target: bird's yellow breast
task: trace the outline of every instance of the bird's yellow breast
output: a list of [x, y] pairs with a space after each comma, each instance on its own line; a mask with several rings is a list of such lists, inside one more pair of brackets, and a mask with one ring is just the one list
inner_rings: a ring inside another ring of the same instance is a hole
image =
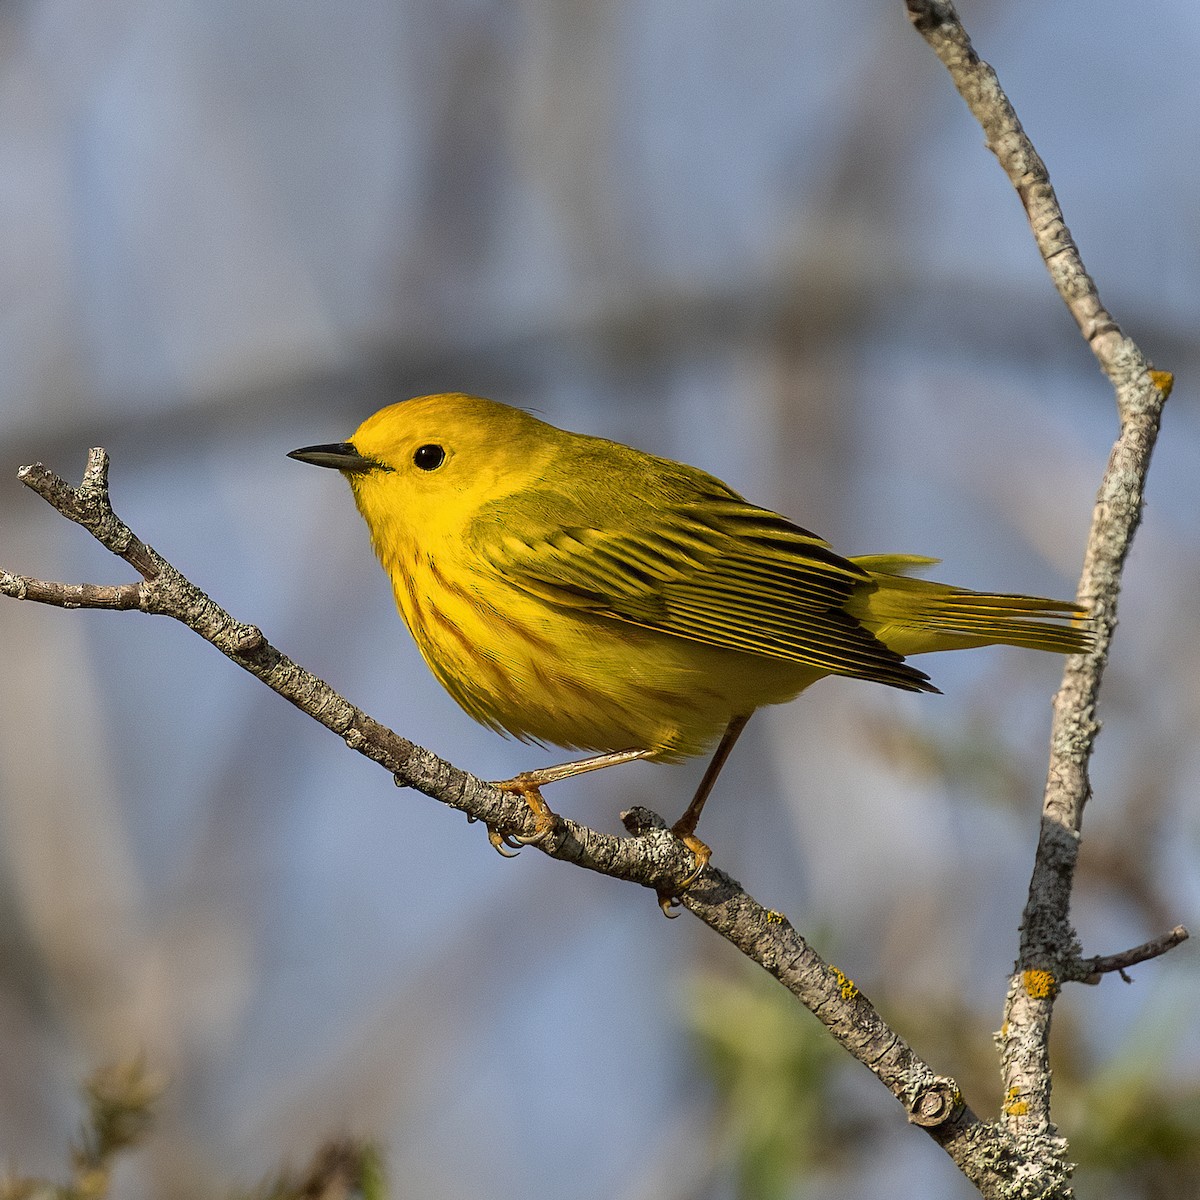
[[723, 732], [731, 718], [762, 705], [789, 699], [824, 673], [798, 665], [720, 649], [592, 614], [560, 608], [527, 594], [454, 545], [431, 551], [427, 546], [384, 562], [400, 611], [430, 669], [455, 700], [477, 721], [520, 738], [585, 750], [649, 749], [661, 760], [700, 754]]

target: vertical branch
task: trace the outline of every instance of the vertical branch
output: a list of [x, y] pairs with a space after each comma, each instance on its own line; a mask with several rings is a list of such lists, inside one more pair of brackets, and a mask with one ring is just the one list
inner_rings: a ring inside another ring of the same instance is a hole
[[1051, 1133], [1049, 1035], [1053, 1004], [1062, 981], [1084, 977], [1079, 944], [1070, 920], [1070, 901], [1079, 850], [1084, 809], [1091, 795], [1088, 766], [1099, 729], [1096, 706], [1109, 644], [1117, 622], [1117, 605], [1124, 562], [1141, 517], [1145, 480], [1164, 402], [1170, 390], [1170, 377], [1143, 369], [1131, 378], [1114, 379], [1123, 425], [1112, 451], [1095, 506], [1077, 596], [1092, 612], [1099, 639], [1094, 654], [1069, 658], [1053, 708], [1049, 763], [1038, 846], [1022, 921], [1018, 963], [1008, 989], [1001, 1040], [1006, 1102], [1004, 1111], [1011, 1127], [1029, 1126]]
[[1048, 1042], [1053, 1004], [1062, 981], [1085, 977], [1077, 939], [1070, 921], [1070, 902], [1085, 806], [1091, 794], [1088, 765], [1099, 729], [1096, 705], [1108, 648], [1116, 623], [1121, 574], [1142, 510], [1144, 485], [1164, 403], [1171, 389], [1171, 375], [1153, 371], [1134, 342], [1124, 335], [1103, 304], [1068, 229], [1045, 166], [1022, 127], [992, 68], [978, 57], [951, 3], [934, 0], [906, 0], [911, 20], [941, 60], [986, 134], [988, 143], [1022, 200], [1038, 247], [1055, 286], [1114, 389], [1121, 426], [1097, 497], [1077, 597], [1093, 615], [1098, 640], [1093, 653], [1069, 658], [1054, 704], [1050, 759], [1038, 847], [1022, 922], [1018, 963], [1009, 985], [1000, 1040], [1005, 1091], [1004, 1120], [1014, 1135], [1052, 1136]]

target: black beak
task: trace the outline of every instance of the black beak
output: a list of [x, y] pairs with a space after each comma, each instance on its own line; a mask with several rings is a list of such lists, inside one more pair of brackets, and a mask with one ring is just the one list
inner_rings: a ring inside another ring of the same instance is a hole
[[290, 451], [287, 456], [296, 460], [310, 464], [339, 470], [348, 473], [364, 473], [379, 468], [381, 464], [362, 456], [351, 442], [310, 446]]

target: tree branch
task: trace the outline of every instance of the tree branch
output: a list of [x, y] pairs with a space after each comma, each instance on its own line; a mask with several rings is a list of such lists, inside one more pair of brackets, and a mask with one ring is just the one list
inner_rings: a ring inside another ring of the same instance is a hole
[[[1099, 728], [1095, 712], [1104, 665], [1115, 625], [1122, 570], [1142, 511], [1144, 482], [1172, 377], [1153, 369], [1103, 305], [1067, 227], [1047, 171], [989, 65], [978, 57], [952, 5], [941, 0], [906, 0], [912, 22], [945, 65], [1023, 203], [1037, 244], [1054, 284], [1115, 391], [1121, 428], [1102, 482], [1092, 520], [1077, 597], [1091, 612], [1098, 638], [1092, 654], [1069, 657], [1054, 705], [1050, 759], [1039, 840], [1021, 930], [1018, 964], [1009, 984], [1000, 1039], [1006, 1100], [1003, 1111], [1009, 1129], [1019, 1137], [1055, 1138], [1050, 1116], [1049, 1029], [1060, 980], [1089, 978], [1165, 951], [1188, 935], [1181, 927], [1169, 945], [1159, 938], [1152, 953], [1129, 952], [1138, 957], [1083, 960], [1069, 914], [1084, 808], [1091, 793], [1088, 765]], [[1067, 1195], [1063, 1190], [1035, 1194]]]
[[[131, 531], [112, 510], [107, 489], [108, 456], [93, 448], [82, 484], [76, 489], [40, 464], [21, 468], [19, 479], [141, 573], [143, 582], [111, 586], [56, 584], [0, 571], [0, 594], [60, 607], [131, 608], [179, 620], [287, 700], [342, 738], [348, 746], [385, 768], [400, 786], [410, 786], [509, 837], [532, 834], [534, 821], [526, 804], [403, 738], [358, 709], [329, 686], [271, 646], [257, 626], [236, 621]], [[775, 977], [821, 1021], [837, 1041], [882, 1081], [903, 1106], [911, 1122], [924, 1128], [987, 1197], [1002, 1197], [1022, 1148], [1000, 1124], [981, 1121], [966, 1104], [954, 1079], [936, 1073], [880, 1015], [852, 981], [818, 955], [785, 917], [758, 904], [731, 876], [709, 865], [679, 899], [682, 905]], [[693, 868], [692, 854], [666, 828], [662, 818], [640, 807], [622, 815], [632, 837], [613, 837], [559, 816], [555, 829], [536, 847], [551, 857], [659, 892], [671, 893]]]

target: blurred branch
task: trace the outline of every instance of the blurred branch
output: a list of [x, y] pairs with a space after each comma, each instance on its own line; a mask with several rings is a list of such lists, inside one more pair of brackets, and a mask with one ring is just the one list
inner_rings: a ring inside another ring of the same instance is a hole
[[[82, 484], [75, 488], [40, 464], [20, 468], [19, 479], [137, 570], [143, 581], [114, 587], [54, 584], [0, 571], [0, 594], [61, 607], [113, 608], [113, 596], [136, 597], [136, 610], [172, 617], [188, 627], [356, 750], [389, 771], [399, 785], [412, 787], [509, 837], [532, 835], [535, 821], [527, 805], [394, 733], [345, 700], [328, 685], [271, 646], [256, 626], [238, 622], [133, 533], [112, 510], [107, 488], [108, 456], [102, 449], [92, 449]], [[1020, 1154], [1010, 1134], [998, 1124], [982, 1122], [965, 1103], [955, 1080], [936, 1074], [883, 1019], [854, 983], [835, 967], [826, 963], [781, 914], [763, 908], [731, 877], [709, 865], [680, 897], [680, 903], [776, 978], [816, 1016], [842, 1046], [873, 1072], [903, 1105], [910, 1121], [924, 1128], [986, 1195], [999, 1195], [1004, 1178], [997, 1167]], [[692, 853], [667, 830], [661, 817], [637, 807], [622, 816], [633, 837], [616, 838], [558, 816], [555, 826], [536, 848], [555, 858], [671, 895], [693, 869]]]
[[1144, 483], [1172, 376], [1154, 370], [1103, 305], [1067, 227], [1047, 171], [989, 65], [978, 57], [951, 3], [940, 0], [907, 0], [910, 19], [950, 72], [952, 80], [984, 130], [988, 144], [1021, 197], [1038, 247], [1054, 284], [1116, 392], [1121, 427], [1098, 494], [1077, 597], [1091, 612], [1098, 639], [1093, 653], [1069, 658], [1054, 704], [1050, 759], [1038, 847], [1022, 922], [1018, 963], [1009, 984], [1000, 1039], [1005, 1090], [1004, 1119], [1012, 1133], [1035, 1150], [1046, 1166], [1046, 1183], [1037, 1196], [1068, 1196], [1066, 1146], [1050, 1120], [1051, 1081], [1048, 1046], [1052, 1010], [1061, 980], [1089, 978], [1165, 951], [1188, 935], [1181, 928], [1145, 947], [1108, 959], [1083, 960], [1069, 912], [1085, 805], [1091, 793], [1088, 766], [1099, 727], [1094, 711], [1114, 626], [1122, 571], [1142, 511]]

